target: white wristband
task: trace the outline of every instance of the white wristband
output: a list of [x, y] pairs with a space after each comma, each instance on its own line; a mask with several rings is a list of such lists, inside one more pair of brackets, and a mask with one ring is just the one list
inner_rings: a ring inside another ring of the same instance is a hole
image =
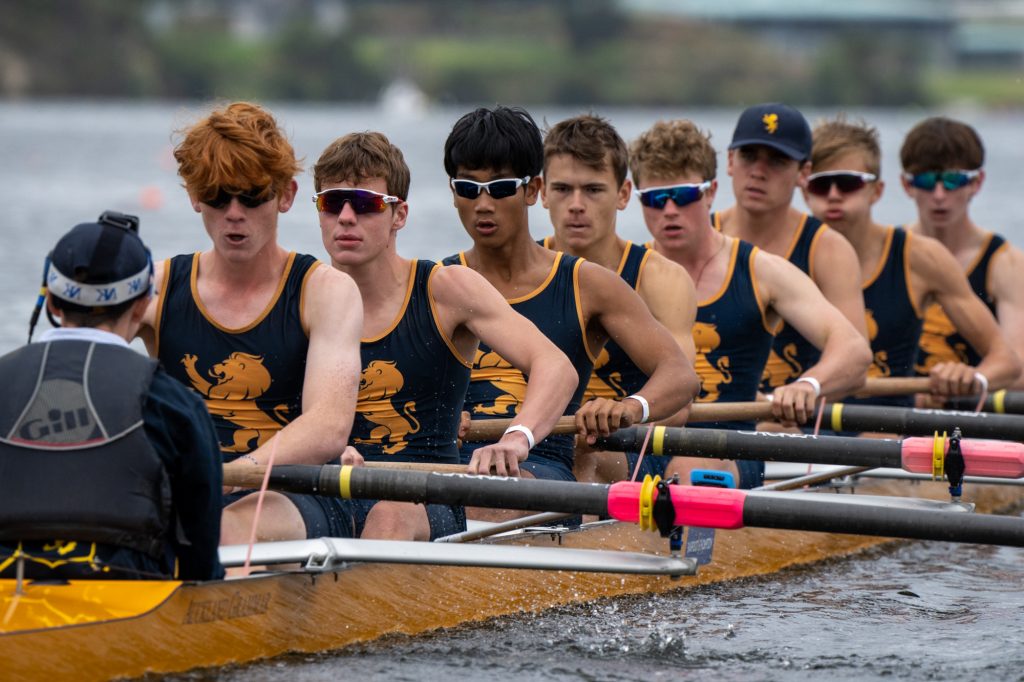
[[645, 423], [648, 421], [650, 414], [650, 407], [648, 401], [644, 397], [639, 394], [633, 394], [627, 397], [635, 400], [640, 403], [642, 410], [642, 417], [639, 423]]
[[983, 374], [976, 371], [974, 374], [974, 380], [980, 384], [981, 388], [980, 393], [987, 393], [989, 384], [987, 377]]
[[518, 424], [509, 426], [503, 434], [507, 434], [513, 432], [520, 432], [526, 436], [528, 443], [528, 449], [532, 450], [536, 443], [535, 438], [530, 428], [524, 425]]
[[799, 382], [805, 382], [809, 384], [813, 387], [815, 394], [815, 398], [820, 397], [821, 393], [821, 386], [819, 381], [813, 377], [809, 376], [802, 376], [797, 378], [794, 383]]

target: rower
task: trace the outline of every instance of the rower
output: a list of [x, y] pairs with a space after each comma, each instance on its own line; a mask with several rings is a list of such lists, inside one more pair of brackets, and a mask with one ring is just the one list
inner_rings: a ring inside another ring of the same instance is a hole
[[[263, 464], [321, 464], [338, 459], [347, 442], [355, 404], [362, 311], [358, 289], [349, 276], [331, 268], [321, 267], [313, 256], [289, 252], [278, 245], [278, 216], [291, 208], [298, 188], [294, 176], [300, 168], [290, 143], [272, 115], [254, 104], [239, 102], [216, 110], [186, 130], [174, 153], [193, 210], [200, 215], [213, 244], [207, 252], [175, 256], [156, 267], [159, 296], [147, 312], [141, 334], [150, 350], [175, 378], [203, 397], [216, 425], [224, 460], [229, 467]], [[295, 513], [296, 507], [314, 517], [319, 507], [308, 496], [267, 493], [263, 503], [261, 537], [290, 537], [320, 532], [306, 524], [307, 516]], [[225, 501], [243, 497], [225, 509], [222, 527], [223, 544], [248, 543], [258, 498], [242, 491]]]
[[[658, 121], [630, 146], [630, 166], [646, 224], [654, 239], [654, 249], [686, 268], [696, 287], [698, 306], [693, 332], [697, 354], [696, 368], [703, 384], [697, 402], [754, 401], [772, 342], [772, 332], [783, 320], [821, 351], [818, 360], [792, 383], [774, 389], [772, 410], [777, 418], [806, 423], [820, 395], [845, 395], [860, 386], [871, 357], [866, 341], [841, 313], [828, 302], [810, 278], [786, 260], [712, 228], [710, 212], [717, 189], [715, 151], [705, 133], [689, 120]], [[753, 488], [763, 483], [763, 462], [739, 462], [739, 487]], [[671, 472], [709, 466], [692, 460], [673, 463]], [[749, 421], [697, 425], [752, 430]], [[738, 471], [732, 463], [717, 460], [717, 468]]]
[[[695, 355], [692, 333], [696, 304], [692, 281], [684, 269], [655, 251], [621, 238], [616, 232], [616, 217], [627, 205], [632, 194], [632, 184], [628, 177], [628, 150], [626, 144], [608, 120], [589, 114], [563, 120], [547, 131], [544, 141], [544, 183], [541, 189], [542, 203], [548, 209], [555, 235], [542, 240], [546, 247], [588, 260], [614, 271], [637, 292], [656, 320], [667, 328], [692, 365]], [[597, 397], [620, 400], [641, 390], [648, 378], [614, 340], [609, 340], [599, 355], [583, 400]], [[575, 454], [575, 472], [578, 479], [610, 482], [627, 478], [635, 471], [638, 453], [607, 453], [578, 448]], [[661, 422], [667, 425], [683, 425], [686, 417], [685, 411]], [[657, 458], [644, 458], [644, 464], [655, 462]]]
[[[493, 109], [480, 108], [459, 118], [445, 144], [444, 163], [451, 180], [454, 203], [466, 231], [473, 240], [473, 248], [445, 259], [446, 264], [464, 264], [481, 274], [505, 297], [515, 310], [529, 319], [571, 359], [578, 375], [567, 413], [576, 412], [577, 433], [590, 444], [619, 427], [670, 417], [688, 404], [698, 388], [698, 379], [674, 337], [653, 316], [634, 290], [612, 271], [568, 254], [552, 252], [536, 243], [530, 235], [527, 209], [536, 203], [542, 182], [543, 148], [540, 132], [531, 116], [524, 109], [499, 106]], [[521, 372], [484, 343], [475, 357], [466, 408], [474, 418], [514, 417], [521, 410], [525, 380]], [[639, 391], [620, 400], [597, 398], [579, 407], [601, 347], [612, 337], [648, 378]], [[521, 467], [525, 475], [551, 479], [573, 480], [573, 437], [552, 435], [538, 443]], [[464, 446], [463, 458], [468, 458], [474, 445]]]
[[[874, 360], [867, 373], [871, 377], [903, 377], [913, 375], [924, 311], [940, 305], [966, 340], [978, 351], [979, 360], [973, 366], [957, 359], [932, 363], [928, 369], [932, 394], [940, 398], [1008, 387], [1020, 372], [1020, 364], [1001, 332], [992, 314], [971, 289], [966, 276], [958, 276], [961, 267], [940, 242], [925, 235], [874, 222], [871, 207], [881, 198], [885, 186], [881, 179], [879, 133], [872, 127], [840, 117], [820, 124], [814, 130], [811, 174], [802, 192], [812, 212], [848, 239], [858, 255], [866, 310], [866, 322]], [[913, 395], [854, 399], [869, 404], [913, 406]]]
[[78, 224], [58, 241], [46, 262], [41, 295], [31, 322], [29, 338], [43, 304], [56, 328], [42, 333], [40, 340], [0, 357], [0, 377], [5, 385], [0, 452], [0, 577], [43, 579], [162, 579], [209, 580], [224, 576], [218, 557], [221, 468], [216, 436], [203, 402], [166, 374], [156, 363], [128, 347], [151, 300], [153, 271], [149, 252], [139, 237], [137, 217], [105, 211], [96, 222]]
[[[516, 423], [495, 443], [475, 451], [469, 470], [517, 476], [535, 438], [544, 439], [566, 406], [575, 387], [576, 373], [566, 357], [475, 271], [461, 266], [444, 267], [431, 261], [402, 258], [397, 251], [397, 236], [408, 220], [410, 173], [401, 151], [379, 132], [349, 133], [327, 146], [314, 167], [315, 196], [323, 242], [334, 267], [350, 275], [359, 287], [363, 303], [362, 372], [350, 445], [360, 459], [378, 462], [459, 463], [457, 436], [472, 360], [481, 340], [530, 379]], [[387, 501], [319, 498], [331, 514], [330, 536], [422, 540], [431, 540], [465, 530], [465, 510], [460, 506]]]
[[[932, 117], [920, 122], [907, 134], [900, 151], [903, 174], [903, 188], [917, 206], [917, 221], [909, 226], [910, 231], [936, 239], [952, 253], [962, 271], [966, 272], [972, 290], [996, 318], [1005, 338], [1019, 357], [1024, 359], [1024, 253], [998, 234], [983, 229], [969, 216], [969, 204], [980, 191], [985, 180], [983, 143], [974, 128], [962, 122], [943, 117]], [[918, 373], [931, 375], [932, 369], [946, 362], [977, 367], [984, 353], [981, 348], [936, 301], [926, 308], [916, 369]], [[1013, 388], [1024, 388], [1024, 378], [1019, 378]], [[966, 382], [971, 383], [971, 376], [961, 376]]]
[[[842, 236], [814, 217], [791, 207], [794, 191], [805, 183], [810, 170], [812, 139], [810, 127], [800, 111], [783, 104], [769, 103], [749, 107], [739, 117], [728, 152], [728, 169], [736, 202], [733, 206], [712, 216], [714, 226], [728, 236], [744, 240], [765, 251], [787, 259], [812, 279], [830, 303], [838, 309], [866, 339], [864, 308], [855, 252]], [[818, 351], [810, 341], [785, 324], [777, 333], [762, 381], [762, 391], [768, 393], [803, 376], [818, 360]]]

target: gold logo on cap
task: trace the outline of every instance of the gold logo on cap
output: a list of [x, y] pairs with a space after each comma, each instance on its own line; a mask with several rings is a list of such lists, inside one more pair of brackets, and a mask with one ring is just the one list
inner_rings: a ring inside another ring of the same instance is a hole
[[769, 114], [765, 114], [762, 118], [762, 122], [764, 123], [766, 131], [770, 134], [774, 134], [778, 129], [778, 115], [774, 112]]

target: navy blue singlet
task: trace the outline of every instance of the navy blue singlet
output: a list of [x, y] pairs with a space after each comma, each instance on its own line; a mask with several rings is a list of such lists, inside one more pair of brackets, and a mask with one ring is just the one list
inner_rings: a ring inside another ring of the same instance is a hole
[[[742, 240], [734, 239], [731, 251], [729, 270], [718, 292], [708, 299], [699, 303], [693, 333], [697, 353], [695, 368], [701, 380], [701, 390], [696, 402], [734, 402], [755, 400], [764, 367], [770, 351], [773, 337], [765, 320], [756, 285], [753, 263], [758, 248]], [[754, 429], [754, 422], [717, 422], [692, 425], [697, 427], [712, 428]]]
[[[939, 362], [961, 362], [975, 367], [981, 362], [982, 358], [966, 339], [959, 334], [938, 303], [932, 303], [926, 309], [923, 329], [920, 339], [916, 368], [917, 373], [927, 375], [930, 369]], [[976, 261], [968, 270], [968, 278], [971, 288], [995, 316], [996, 312], [996, 302], [988, 287], [989, 273], [992, 259], [1007, 243], [1004, 237], [997, 234], [990, 234], [986, 243], [979, 251]]]
[[[512, 308], [534, 323], [571, 361], [577, 372], [579, 384], [563, 414], [575, 414], [593, 369], [594, 360], [587, 346], [579, 294], [578, 271], [584, 260], [557, 251], [549, 276], [539, 287], [528, 295], [508, 301]], [[473, 363], [470, 383], [464, 406], [473, 419], [513, 418], [525, 396], [526, 377], [490, 348], [481, 343]], [[550, 461], [572, 472], [575, 437], [568, 435], [551, 435], [539, 442], [530, 452], [529, 460]], [[461, 252], [443, 260], [444, 265], [466, 265], [465, 256]], [[463, 458], [475, 448], [465, 444], [462, 450]]]
[[[609, 339], [597, 359], [584, 396], [584, 401], [596, 398], [620, 399], [638, 392], [647, 382], [648, 376], [635, 364], [618, 344]], [[638, 289], [640, 278], [651, 252], [646, 246], [627, 241], [625, 249], [616, 273], [635, 290]], [[551, 248], [551, 238], [547, 237], [541, 243], [547, 248]]]
[[[899, 227], [889, 228], [883, 256], [875, 273], [863, 286], [867, 328], [873, 356], [873, 363], [868, 369], [868, 377], [899, 377], [912, 376], [923, 320], [913, 300], [910, 286], [909, 233]], [[850, 403], [913, 407], [913, 396], [890, 396], [892, 397], [851, 398], [844, 401]]]
[[[792, 328], [782, 324], [776, 333], [772, 348], [761, 381], [761, 390], [766, 393], [771, 393], [773, 389], [791, 382], [803, 374], [806, 369], [817, 363], [820, 358], [820, 351]], [[819, 238], [827, 228], [820, 220], [808, 214], [803, 214], [785, 258], [795, 265], [802, 271], [813, 278], [813, 255]], [[712, 213], [712, 223], [715, 229], [721, 230], [719, 213]]]
[[457, 437], [460, 415], [470, 379], [470, 365], [459, 356], [451, 341], [440, 328], [430, 293], [430, 277], [441, 266], [430, 261], [412, 261], [406, 300], [391, 327], [376, 338], [361, 340], [362, 371], [355, 417], [350, 441], [368, 461], [422, 461], [459, 463]]
[[213, 321], [207, 314], [199, 298], [196, 286], [200, 253], [177, 256], [164, 262], [164, 280], [160, 289], [160, 302], [156, 322], [157, 356], [169, 374], [202, 396], [213, 419], [226, 462], [255, 450], [301, 413], [301, 400], [308, 344], [308, 338], [301, 321], [302, 296], [306, 280], [318, 263], [311, 255], [290, 254], [275, 295], [266, 309], [254, 322], [243, 328], [228, 329]]

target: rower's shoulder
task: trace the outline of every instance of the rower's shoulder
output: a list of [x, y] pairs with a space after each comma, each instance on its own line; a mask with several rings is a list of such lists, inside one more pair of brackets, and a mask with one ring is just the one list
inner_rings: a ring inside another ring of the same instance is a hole
[[842, 258], [848, 255], [854, 259], [857, 259], [856, 251], [847, 238], [841, 233], [827, 223], [819, 221], [817, 232], [815, 236], [817, 253], [822, 253], [822, 249], [827, 254], [839, 254]]
[[991, 295], [997, 300], [1012, 300], [1017, 301], [1024, 298], [1024, 251], [1012, 244], [1007, 239], [992, 255], [989, 266], [988, 280]]
[[361, 296], [357, 285], [352, 277], [330, 265], [317, 261], [310, 269], [305, 278], [302, 299], [302, 316], [304, 324], [311, 329], [322, 316], [328, 316], [331, 310], [351, 310], [353, 306], [358, 305], [361, 313]]
[[750, 265], [751, 273], [755, 278], [759, 285], [773, 290], [777, 287], [789, 283], [796, 283], [804, 280], [811, 281], [809, 276], [785, 257], [767, 251], [752, 245], [750, 253]]
[[483, 275], [469, 267], [457, 264], [442, 266], [438, 264], [433, 267], [428, 280], [428, 291], [431, 299], [439, 308], [456, 307], [462, 309], [471, 309], [475, 306], [483, 306], [489, 301], [503, 300], [502, 296]]
[[638, 291], [643, 295], [648, 292], [684, 292], [693, 296], [693, 282], [685, 268], [681, 265], [652, 249], [648, 249], [645, 264], [639, 280]]

